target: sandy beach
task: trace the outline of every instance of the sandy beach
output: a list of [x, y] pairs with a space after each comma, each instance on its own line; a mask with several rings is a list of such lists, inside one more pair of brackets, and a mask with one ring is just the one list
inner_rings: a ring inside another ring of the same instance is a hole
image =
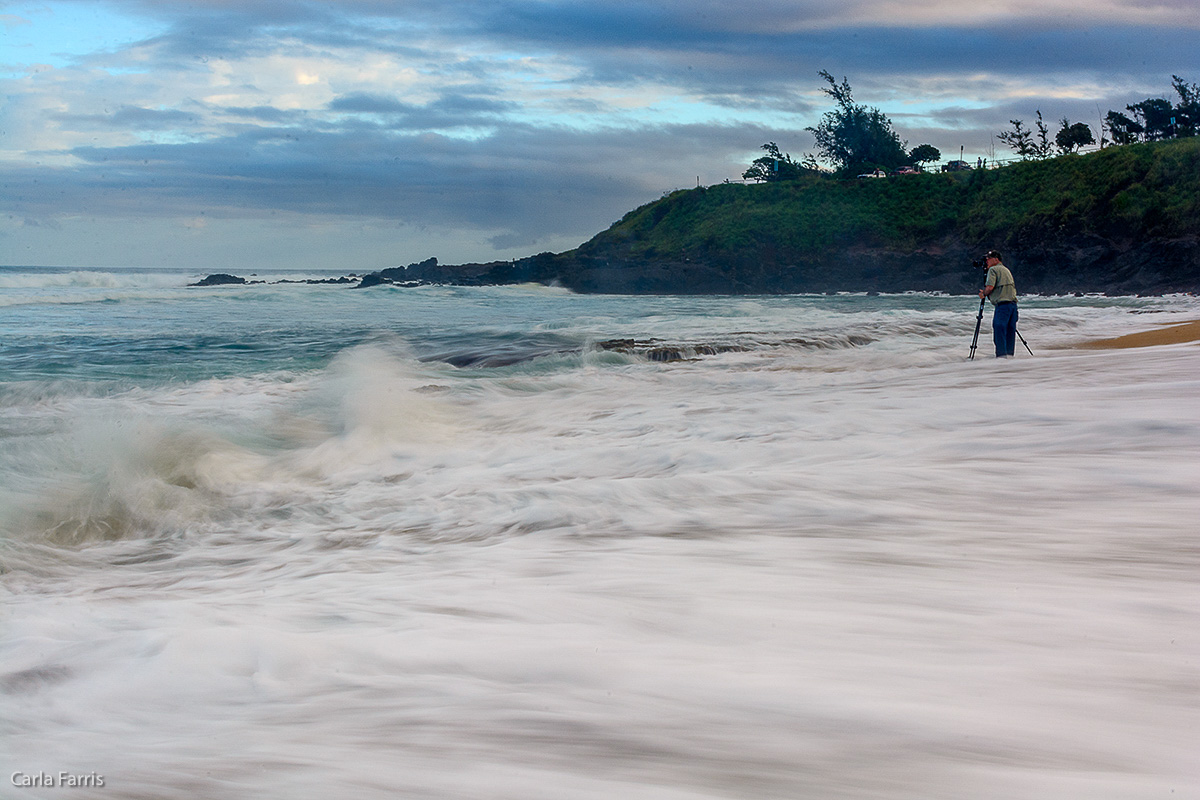
[[1200, 319], [1184, 323], [1163, 326], [1156, 329], [1117, 337], [1086, 342], [1079, 346], [1089, 349], [1120, 349], [1184, 343], [1200, 341]]

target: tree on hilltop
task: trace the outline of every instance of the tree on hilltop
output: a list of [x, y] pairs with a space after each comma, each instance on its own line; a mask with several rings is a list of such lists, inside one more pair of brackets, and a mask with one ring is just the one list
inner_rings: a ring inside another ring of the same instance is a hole
[[1126, 106], [1127, 110], [1133, 112], [1135, 118], [1143, 130], [1144, 141], [1157, 141], [1173, 137], [1173, 107], [1170, 101], [1164, 98], [1149, 98], [1139, 103]]
[[1095, 140], [1092, 132], [1089, 126], [1083, 122], [1071, 123], [1065, 116], [1061, 122], [1061, 126], [1055, 138], [1055, 142], [1061, 155], [1071, 153], [1084, 146], [1094, 144]]
[[1181, 99], [1175, 109], [1176, 122], [1174, 127], [1176, 136], [1181, 137], [1200, 135], [1200, 84], [1189, 84], [1183, 78], [1173, 75], [1173, 87]]
[[1117, 145], [1123, 145], [1137, 142], [1144, 130], [1138, 122], [1122, 113], [1110, 110], [1106, 116], [1104, 122], [1112, 138], [1112, 142]]
[[853, 175], [879, 168], [890, 170], [910, 163], [905, 147], [886, 116], [877, 108], [870, 108], [854, 102], [851, 88], [846, 78], [839, 84], [829, 72], [822, 70], [819, 74], [830, 85], [822, 90], [837, 103], [836, 109], [825, 114], [819, 125], [805, 129], [814, 134], [817, 149], [823, 158], [832, 164], [843, 174]]
[[1039, 108], [1035, 113], [1036, 117], [1037, 139], [1034, 145], [1034, 156], [1043, 159], [1050, 157], [1052, 154], [1052, 148], [1049, 138], [1049, 130], [1044, 121]]
[[1030, 158], [1034, 152], [1033, 132], [1024, 127], [1023, 119], [1012, 119], [1009, 121], [1014, 130], [997, 133], [997, 138], [1014, 152], [1024, 158]]
[[781, 152], [775, 142], [768, 142], [760, 147], [767, 154], [754, 160], [751, 165], [743, 174], [744, 179], [762, 182], [770, 182], [794, 180], [800, 177], [803, 173], [817, 170], [815, 162], [809, 155], [803, 162], [792, 161], [790, 155]]
[[1036, 112], [1036, 139], [1034, 131], [1024, 127], [1023, 120], [1015, 119], [1009, 120], [1014, 129], [997, 134], [997, 138], [1024, 159], [1034, 158], [1043, 159], [1053, 154], [1052, 147], [1049, 137], [1049, 129], [1045, 124], [1039, 108]]
[[1127, 105], [1125, 110], [1132, 114], [1132, 118], [1123, 113], [1110, 110], [1104, 120], [1115, 144], [1129, 144], [1141, 141], [1147, 142], [1200, 135], [1200, 85], [1189, 83], [1180, 76], [1172, 75], [1172, 87], [1179, 97], [1178, 103], [1174, 104], [1166, 98], [1149, 98], [1138, 103]]
[[909, 158], [913, 164], [918, 164], [939, 161], [941, 158], [941, 153], [939, 149], [929, 144], [922, 144], [912, 149], [909, 154]]

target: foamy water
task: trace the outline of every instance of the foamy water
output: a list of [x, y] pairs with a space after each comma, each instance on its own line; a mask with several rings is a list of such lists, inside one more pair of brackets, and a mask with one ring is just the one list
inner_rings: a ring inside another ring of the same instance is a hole
[[[968, 297], [615, 298], [528, 287], [410, 290], [291, 286], [183, 290], [184, 276], [110, 286], [75, 278], [70, 302], [26, 274], [26, 300], [0, 308], [0, 508], [4, 797], [239, 798], [1138, 798], [1199, 796], [1200, 667], [1198, 346], [1181, 345], [1120, 351], [1070, 350], [1071, 343], [1200, 316], [1195, 298], [1026, 298], [1021, 328], [1036, 356], [990, 360], [986, 323], [978, 359], [966, 362], [978, 301]], [[65, 773], [92, 785], [47, 787]]]

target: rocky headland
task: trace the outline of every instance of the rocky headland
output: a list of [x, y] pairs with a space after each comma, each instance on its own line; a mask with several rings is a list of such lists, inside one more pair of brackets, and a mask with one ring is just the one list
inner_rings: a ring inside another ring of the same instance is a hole
[[850, 291], [963, 293], [977, 290], [983, 272], [971, 265], [986, 249], [1000, 248], [1023, 293], [1157, 294], [1200, 291], [1200, 137], [1110, 148], [1097, 152], [960, 173], [901, 175], [882, 180], [841, 180], [819, 175], [759, 185], [726, 184], [674, 192], [628, 213], [623, 219], [574, 250], [490, 263], [443, 265], [435, 258], [373, 273], [356, 282], [355, 286], [440, 284], [479, 285], [537, 282], [584, 292], [640, 294], [759, 294]]

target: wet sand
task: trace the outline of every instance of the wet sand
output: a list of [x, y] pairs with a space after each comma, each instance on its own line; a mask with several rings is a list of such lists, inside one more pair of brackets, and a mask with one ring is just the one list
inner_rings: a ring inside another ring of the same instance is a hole
[[1082, 343], [1080, 347], [1091, 349], [1120, 349], [1184, 343], [1200, 341], [1200, 319], [1185, 323], [1166, 326], [1153, 330], [1136, 333], [1113, 338], [1098, 340]]

